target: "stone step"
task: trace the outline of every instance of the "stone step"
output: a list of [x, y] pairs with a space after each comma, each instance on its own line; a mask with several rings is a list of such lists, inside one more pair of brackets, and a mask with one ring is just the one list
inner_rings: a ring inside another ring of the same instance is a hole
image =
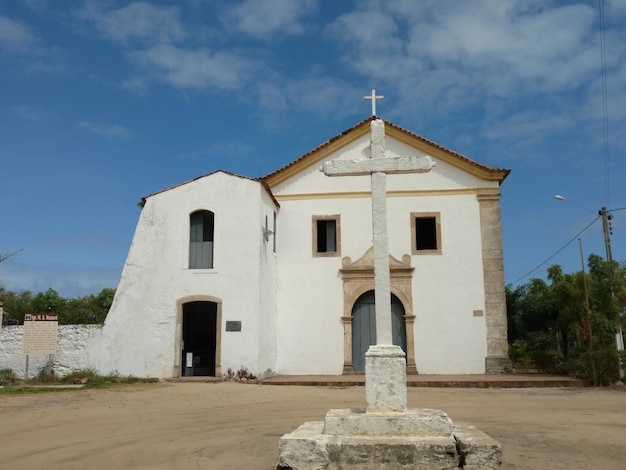
[[[472, 374], [470, 375], [407, 375], [407, 387], [458, 388], [532, 388], [587, 387], [592, 385], [590, 381], [559, 376], [536, 374], [489, 375]], [[339, 386], [344, 387], [365, 385], [365, 376], [361, 373], [351, 375], [279, 375], [263, 379], [258, 382], [264, 385], [273, 385], [322, 386]]]

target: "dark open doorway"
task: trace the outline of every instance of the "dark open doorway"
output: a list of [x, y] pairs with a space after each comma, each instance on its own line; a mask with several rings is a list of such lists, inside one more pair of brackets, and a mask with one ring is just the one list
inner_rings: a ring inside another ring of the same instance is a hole
[[216, 342], [217, 304], [209, 301], [196, 301], [183, 304], [182, 341], [182, 365], [181, 376], [215, 376], [216, 368]]

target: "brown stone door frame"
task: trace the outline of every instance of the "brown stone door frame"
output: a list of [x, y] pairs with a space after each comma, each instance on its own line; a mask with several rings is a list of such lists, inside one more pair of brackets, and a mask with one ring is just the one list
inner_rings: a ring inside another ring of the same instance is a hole
[[[353, 262], [350, 257], [343, 257], [340, 271], [342, 275], [344, 296], [343, 316], [341, 318], [344, 330], [344, 355], [343, 374], [353, 374], [352, 353], [352, 310], [359, 297], [365, 293], [374, 290], [374, 270], [373, 247], [370, 247], [359, 259]], [[401, 261], [389, 255], [391, 293], [397, 297], [403, 305], [405, 312], [404, 317], [405, 321], [407, 356], [407, 374], [417, 374], [414, 347], [414, 321], [412, 297], [412, 274], [414, 269], [411, 265], [411, 256], [404, 254]]]
[[177, 300], [176, 305], [177, 314], [176, 312], [175, 347], [175, 359], [172, 373], [172, 377], [176, 378], [181, 377], [181, 357], [183, 349], [182, 340], [183, 316], [183, 307], [186, 303], [199, 301], [204, 302], [210, 302], [216, 304], [216, 328], [215, 337], [216, 341], [215, 362], [215, 376], [219, 378], [222, 374], [221, 359], [221, 334], [222, 312], [222, 300], [216, 297], [204, 295], [196, 295], [182, 298]]

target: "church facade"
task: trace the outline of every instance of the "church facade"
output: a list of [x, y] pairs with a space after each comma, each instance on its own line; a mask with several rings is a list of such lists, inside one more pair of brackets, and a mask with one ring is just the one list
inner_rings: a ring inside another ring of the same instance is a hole
[[[217, 171], [146, 197], [111, 310], [102, 329], [90, 346], [90, 362], [102, 372], [112, 371], [140, 376], [175, 377], [190, 375], [218, 376], [242, 367], [259, 376], [274, 374], [346, 374], [363, 372], [365, 351], [376, 339], [370, 178], [366, 176], [327, 177], [319, 170], [326, 161], [369, 158], [371, 117], [265, 177], [253, 178]], [[385, 120], [386, 152], [391, 156], [430, 156], [437, 165], [425, 174], [390, 174], [387, 178], [387, 210], [393, 342], [405, 350], [408, 373], [445, 374], [500, 373], [509, 370], [500, 211], [500, 186], [510, 171], [485, 166]]]

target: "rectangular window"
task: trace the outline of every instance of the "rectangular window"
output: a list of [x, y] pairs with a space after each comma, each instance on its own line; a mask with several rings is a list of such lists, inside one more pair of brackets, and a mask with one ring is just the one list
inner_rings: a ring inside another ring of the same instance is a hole
[[422, 213], [411, 213], [411, 226], [412, 254], [442, 254], [441, 239], [440, 212], [424, 212]]
[[334, 215], [330, 216], [313, 216], [313, 256], [340, 256], [340, 215]]

